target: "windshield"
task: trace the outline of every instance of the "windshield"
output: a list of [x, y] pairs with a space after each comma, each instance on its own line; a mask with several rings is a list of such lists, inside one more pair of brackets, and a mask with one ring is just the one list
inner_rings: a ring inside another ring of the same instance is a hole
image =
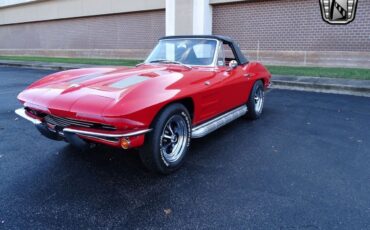
[[213, 63], [215, 52], [217, 45], [217, 41], [210, 39], [199, 39], [187, 38], [185, 39], [168, 39], [160, 40], [158, 44], [154, 49], [145, 62], [148, 63], [162, 62], [179, 64], [194, 65], [210, 65]]

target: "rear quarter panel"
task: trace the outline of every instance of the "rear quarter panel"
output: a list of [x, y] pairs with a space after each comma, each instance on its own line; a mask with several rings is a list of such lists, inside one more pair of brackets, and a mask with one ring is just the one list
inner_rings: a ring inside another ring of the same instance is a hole
[[262, 64], [258, 62], [250, 62], [243, 68], [245, 71], [245, 72], [250, 74], [250, 77], [253, 83], [251, 87], [253, 87], [254, 82], [258, 80], [262, 80], [264, 84], [265, 89], [266, 88], [270, 85], [271, 79], [271, 74], [266, 67]]

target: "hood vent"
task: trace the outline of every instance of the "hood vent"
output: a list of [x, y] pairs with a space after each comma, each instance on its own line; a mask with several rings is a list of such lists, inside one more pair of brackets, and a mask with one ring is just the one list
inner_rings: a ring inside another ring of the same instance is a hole
[[132, 76], [116, 82], [110, 85], [110, 87], [121, 89], [122, 89], [138, 84], [147, 80], [151, 78], [148, 77], [140, 76]]

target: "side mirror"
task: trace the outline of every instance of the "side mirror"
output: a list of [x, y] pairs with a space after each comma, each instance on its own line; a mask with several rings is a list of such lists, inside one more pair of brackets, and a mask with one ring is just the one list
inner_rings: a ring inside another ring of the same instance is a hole
[[237, 61], [235, 60], [231, 60], [229, 63], [229, 70], [231, 70], [237, 67], [238, 65]]

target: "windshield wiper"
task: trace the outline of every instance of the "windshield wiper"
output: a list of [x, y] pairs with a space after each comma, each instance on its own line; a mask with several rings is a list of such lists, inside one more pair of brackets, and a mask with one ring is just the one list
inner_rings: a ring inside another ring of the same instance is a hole
[[192, 67], [188, 65], [182, 63], [178, 61], [174, 61], [165, 59], [158, 59], [156, 60], [150, 61], [150, 63], [158, 63], [173, 64], [177, 64], [185, 67], [189, 69], [192, 69]]

